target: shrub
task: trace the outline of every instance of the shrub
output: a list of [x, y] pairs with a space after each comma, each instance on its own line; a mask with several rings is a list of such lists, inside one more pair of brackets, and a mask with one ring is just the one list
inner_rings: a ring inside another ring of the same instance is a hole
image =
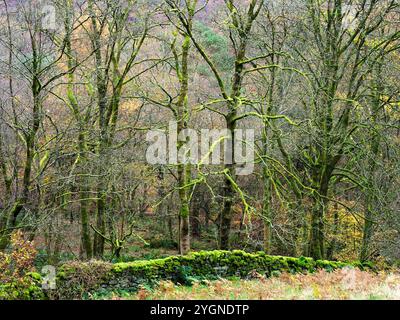
[[245, 278], [251, 273], [258, 273], [269, 277], [275, 274], [287, 272], [294, 273], [303, 273], [314, 272], [319, 269], [330, 271], [348, 266], [352, 266], [362, 270], [371, 268], [369, 264], [322, 261], [317, 261], [305, 257], [295, 258], [279, 256], [268, 256], [264, 252], [252, 253], [236, 250], [234, 251], [208, 251], [194, 252], [185, 256], [173, 256], [163, 259], [112, 264], [105, 264], [101, 267], [97, 266], [96, 277], [88, 281], [83, 277], [78, 277], [80, 281], [76, 281], [78, 274], [82, 274], [83, 270], [90, 272], [93, 268], [90, 263], [78, 263], [73, 266], [64, 266], [61, 270], [58, 277], [62, 287], [69, 288], [67, 294], [61, 294], [59, 298], [82, 298], [84, 292], [101, 292], [108, 293], [113, 291], [118, 292], [135, 292], [142, 286], [150, 287], [162, 280], [169, 280], [175, 283], [190, 285], [195, 279], [202, 280], [209, 280], [234, 277]]
[[24, 239], [22, 232], [18, 230], [11, 235], [11, 249], [9, 252], [5, 253], [0, 252], [0, 300], [23, 300], [38, 299], [44, 297], [40, 286], [40, 275], [34, 272], [34, 263], [37, 252], [32, 242]]
[[59, 269], [56, 280], [57, 288], [56, 292], [53, 292], [51, 298], [62, 299], [84, 298], [87, 294], [89, 290], [88, 289], [97, 287], [99, 283], [102, 283], [106, 278], [113, 265], [109, 263], [98, 261], [91, 261], [86, 263], [76, 262], [71, 262], [63, 265]]
[[150, 248], [156, 249], [160, 248], [169, 249], [178, 249], [178, 243], [175, 241], [167, 239], [154, 239], [150, 241]]

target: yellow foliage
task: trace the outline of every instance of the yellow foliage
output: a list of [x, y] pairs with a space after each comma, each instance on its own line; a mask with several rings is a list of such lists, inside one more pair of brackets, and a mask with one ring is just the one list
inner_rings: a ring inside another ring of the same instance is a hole
[[[328, 243], [336, 242], [336, 248], [334, 258], [342, 261], [357, 260], [359, 254], [362, 241], [362, 212], [349, 212], [346, 208], [334, 205], [329, 208], [326, 218]], [[352, 203], [345, 203], [350, 207], [352, 207]]]
[[139, 101], [137, 100], [129, 100], [125, 101], [121, 104], [120, 109], [122, 113], [130, 114], [133, 113], [138, 110], [138, 109], [141, 105]]

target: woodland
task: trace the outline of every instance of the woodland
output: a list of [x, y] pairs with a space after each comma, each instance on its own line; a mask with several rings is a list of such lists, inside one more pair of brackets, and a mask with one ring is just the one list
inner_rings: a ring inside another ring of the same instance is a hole
[[[9, 286], [32, 287], [26, 276], [39, 278], [43, 266], [55, 266], [61, 280], [69, 270], [65, 265], [85, 265], [97, 270], [125, 271], [125, 263], [163, 259], [162, 275], [170, 274], [169, 261], [179, 261], [186, 267], [166, 279], [184, 276], [185, 281], [206, 272], [198, 266], [205, 262], [223, 258], [247, 273], [265, 268], [260, 261], [279, 262], [281, 271], [339, 268], [347, 261], [362, 270], [373, 264], [377, 268], [398, 268], [400, 262], [400, 3], [396, 0], [36, 0], [1, 0], [0, 8], [0, 297], [10, 298]], [[207, 130], [225, 133], [214, 140], [199, 141]], [[156, 162], [148, 158], [157, 137], [159, 146]], [[192, 144], [201, 145], [203, 152], [199, 159]], [[179, 152], [177, 159], [171, 159], [171, 150]], [[168, 160], [159, 156], [168, 150]], [[227, 275], [234, 276], [229, 265]]]

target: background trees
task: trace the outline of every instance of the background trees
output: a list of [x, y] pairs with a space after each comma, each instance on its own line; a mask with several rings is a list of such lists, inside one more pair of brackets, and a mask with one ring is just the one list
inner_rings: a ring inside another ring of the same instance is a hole
[[[84, 258], [121, 258], [125, 256], [145, 256], [157, 250], [186, 252], [203, 248], [244, 248], [248, 250], [264, 250], [270, 253], [333, 259], [398, 259], [399, 114], [399, 4], [395, 1], [262, 1], [258, 0], [242, 1], [90, 1], [54, 0], [44, 4], [4, 0], [1, 5], [3, 27], [0, 36], [0, 175], [0, 228], [1, 248], [7, 248], [10, 230], [21, 229], [30, 234], [44, 254], [58, 259], [65, 255]], [[170, 121], [176, 121], [178, 141], [166, 141], [168, 148], [178, 147], [180, 154], [191, 152], [187, 129], [195, 129], [200, 137], [202, 129], [230, 129], [217, 145], [208, 145], [209, 151], [239, 141], [234, 129], [254, 129], [256, 141], [254, 171], [248, 175], [236, 174], [242, 168], [232, 155], [219, 164], [182, 162], [150, 164], [146, 158], [148, 130], [167, 130]]]

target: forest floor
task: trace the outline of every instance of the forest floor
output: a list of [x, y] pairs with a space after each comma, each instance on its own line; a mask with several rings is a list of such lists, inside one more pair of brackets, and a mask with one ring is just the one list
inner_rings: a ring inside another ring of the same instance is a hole
[[400, 273], [382, 273], [376, 274], [347, 269], [328, 273], [323, 271], [313, 274], [299, 274], [295, 275], [289, 274], [284, 274], [270, 278], [261, 277], [250, 280], [223, 280], [204, 282], [196, 282], [191, 286], [179, 286], [169, 282], [163, 282], [155, 289], [142, 288], [136, 295], [115, 296], [111, 299], [144, 300], [268, 300], [379, 300], [400, 299]]

